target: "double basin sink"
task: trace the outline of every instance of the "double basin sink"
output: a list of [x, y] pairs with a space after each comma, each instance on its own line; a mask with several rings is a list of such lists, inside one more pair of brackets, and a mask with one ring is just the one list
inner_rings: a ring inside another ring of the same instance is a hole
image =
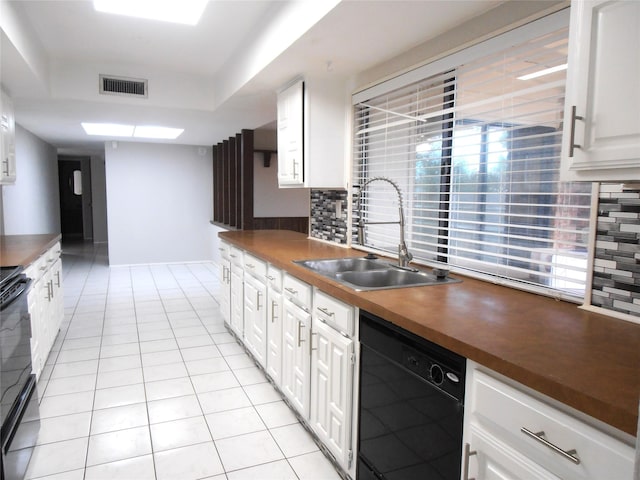
[[364, 291], [434, 285], [460, 282], [460, 280], [449, 278], [446, 270], [434, 269], [432, 273], [401, 268], [393, 264], [376, 258], [358, 257], [344, 257], [346, 258], [301, 260], [294, 262], [321, 275], [335, 280], [340, 283], [357, 291]]

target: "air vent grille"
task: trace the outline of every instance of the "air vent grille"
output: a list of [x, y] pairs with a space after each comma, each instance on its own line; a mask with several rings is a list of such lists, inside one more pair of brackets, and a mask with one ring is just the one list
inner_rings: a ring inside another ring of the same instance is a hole
[[100, 94], [116, 95], [131, 96], [145, 98], [147, 97], [147, 80], [143, 79], [137, 79], [104, 75], [100, 75], [99, 84], [100, 82]]

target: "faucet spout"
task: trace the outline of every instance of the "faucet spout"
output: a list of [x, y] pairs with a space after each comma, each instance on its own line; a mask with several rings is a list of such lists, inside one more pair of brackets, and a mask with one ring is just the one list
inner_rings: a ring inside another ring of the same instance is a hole
[[[398, 248], [398, 266], [401, 268], [407, 268], [410, 261], [412, 260], [413, 256], [408, 250], [405, 240], [405, 221], [403, 209], [403, 202], [402, 193], [398, 185], [392, 180], [386, 177], [374, 177], [364, 182], [360, 189], [357, 202], [358, 222], [358, 241], [360, 245], [364, 245], [364, 228], [366, 224], [387, 224], [398, 223], [400, 228], [400, 236]], [[363, 193], [366, 187], [374, 181], [382, 181], [388, 183], [393, 186], [397, 194], [399, 203], [399, 218], [397, 222], [365, 222], [362, 217], [362, 206], [361, 202]]]

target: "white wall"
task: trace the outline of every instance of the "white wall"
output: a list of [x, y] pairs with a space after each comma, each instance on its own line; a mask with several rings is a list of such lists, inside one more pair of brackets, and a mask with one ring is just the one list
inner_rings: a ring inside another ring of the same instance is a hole
[[[303, 188], [290, 188], [282, 189], [278, 188], [277, 169], [277, 155], [272, 155], [270, 167], [264, 168], [264, 156], [257, 152], [254, 156], [254, 217], [304, 217], [310, 215], [310, 190]], [[254, 148], [277, 151], [277, 130], [255, 129], [254, 134]]]
[[125, 142], [105, 142], [105, 155], [109, 257], [110, 265], [118, 265], [175, 262], [204, 261], [212, 260], [210, 240], [210, 220], [212, 216], [212, 171], [211, 148], [165, 144], [152, 144]]
[[57, 153], [55, 148], [16, 123], [16, 164], [17, 178], [15, 184], [2, 186], [2, 199], [4, 226], [4, 235], [60, 233], [60, 214]]

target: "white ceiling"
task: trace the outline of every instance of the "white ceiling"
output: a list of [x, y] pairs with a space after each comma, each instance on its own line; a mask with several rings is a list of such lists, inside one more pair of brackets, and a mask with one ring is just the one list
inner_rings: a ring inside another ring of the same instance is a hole
[[[86, 136], [80, 126], [80, 121], [159, 125], [185, 128], [185, 132], [173, 143], [210, 146], [244, 128], [256, 129], [275, 121], [275, 91], [296, 75], [328, 75], [348, 79], [440, 34], [498, 5], [502, 0], [322, 0], [324, 11], [319, 7], [321, 0], [298, 0], [295, 4], [309, 10], [308, 16], [291, 16], [295, 2], [267, 0], [211, 0], [199, 24], [193, 27], [125, 17], [95, 12], [90, 0], [0, 0], [3, 9], [10, 8], [21, 35], [17, 36], [11, 24], [3, 22], [1, 86], [14, 98], [17, 122], [64, 153], [87, 153], [102, 150], [105, 138]], [[149, 79], [149, 98], [133, 99], [98, 94], [98, 73]], [[26, 45], [19, 39], [27, 37]]]

